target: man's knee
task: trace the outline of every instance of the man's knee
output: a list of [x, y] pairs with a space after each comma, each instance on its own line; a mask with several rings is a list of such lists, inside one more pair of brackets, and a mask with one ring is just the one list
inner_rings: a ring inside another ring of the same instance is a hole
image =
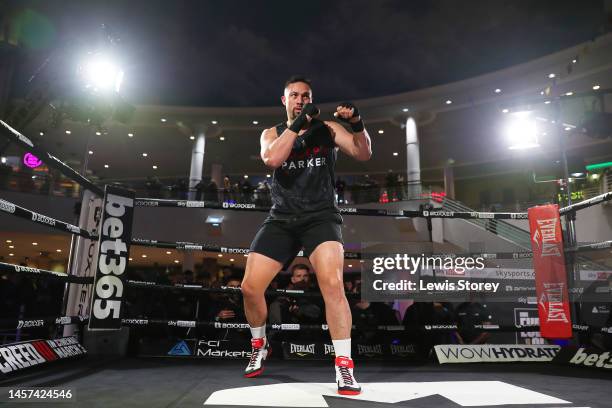
[[344, 297], [344, 285], [342, 280], [335, 276], [330, 276], [322, 279], [318, 279], [319, 286], [323, 296], [326, 298], [330, 297], [336, 299]]
[[248, 281], [243, 281], [241, 285], [241, 290], [244, 298], [251, 299], [264, 296], [265, 289], [263, 290], [253, 285]]

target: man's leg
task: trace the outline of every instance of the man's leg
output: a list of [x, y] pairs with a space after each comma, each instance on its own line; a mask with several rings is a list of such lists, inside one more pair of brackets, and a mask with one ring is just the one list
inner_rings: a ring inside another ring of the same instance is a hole
[[270, 283], [282, 268], [282, 264], [279, 262], [259, 253], [251, 252], [248, 256], [246, 265], [245, 274], [241, 286], [243, 297], [245, 313], [248, 322], [251, 327], [259, 327], [265, 325], [267, 317], [267, 306], [264, 294]]
[[309, 258], [315, 270], [318, 282], [325, 304], [326, 318], [335, 352], [336, 358], [336, 380], [338, 384], [338, 393], [346, 395], [355, 395], [360, 393], [361, 389], [353, 375], [353, 362], [351, 358], [351, 340], [352, 314], [344, 291], [343, 274], [344, 251], [341, 242], [327, 241], [318, 245]]
[[252, 336], [252, 353], [251, 358], [245, 372], [245, 377], [255, 377], [259, 375], [263, 372], [263, 362], [267, 357], [269, 347], [268, 346], [265, 332], [265, 328], [267, 316], [267, 307], [265, 297], [265, 291], [272, 280], [281, 269], [282, 264], [264, 255], [252, 251], [248, 256], [245, 273], [241, 286], [243, 298], [245, 314], [251, 330]]

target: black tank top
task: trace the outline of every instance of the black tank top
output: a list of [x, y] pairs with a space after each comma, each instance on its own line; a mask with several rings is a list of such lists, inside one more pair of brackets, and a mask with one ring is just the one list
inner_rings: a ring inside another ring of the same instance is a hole
[[[337, 152], [330, 131], [324, 123], [317, 119], [313, 119], [309, 128], [304, 134], [297, 136], [290, 155], [282, 165], [274, 171], [271, 189], [272, 207], [272, 214], [299, 214], [327, 209], [337, 209], [335, 193], [335, 167]], [[277, 134], [279, 137], [287, 127], [286, 123], [276, 125]]]

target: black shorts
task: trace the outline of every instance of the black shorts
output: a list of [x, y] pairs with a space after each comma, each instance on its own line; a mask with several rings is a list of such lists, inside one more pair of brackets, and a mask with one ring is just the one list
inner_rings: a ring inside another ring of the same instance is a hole
[[280, 216], [270, 215], [264, 222], [257, 233], [250, 247], [250, 251], [262, 254], [279, 262], [286, 268], [291, 262], [303, 247], [305, 257], [309, 257], [318, 245], [327, 241], [335, 241], [343, 243], [341, 227], [343, 220], [337, 210], [328, 209], [311, 213], [294, 216]]

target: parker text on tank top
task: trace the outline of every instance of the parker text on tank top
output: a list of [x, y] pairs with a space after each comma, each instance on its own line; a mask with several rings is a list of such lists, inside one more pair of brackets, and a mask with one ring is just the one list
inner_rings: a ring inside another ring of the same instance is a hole
[[[337, 153], [330, 131], [324, 123], [317, 119], [313, 119], [310, 124], [310, 128], [303, 134], [297, 137], [289, 157], [282, 165], [274, 171], [271, 189], [272, 207], [272, 214], [298, 214], [316, 211], [329, 208], [333, 209], [337, 208], [335, 194], [335, 175], [334, 171]], [[276, 126], [277, 134], [280, 136], [287, 126], [283, 123]]]

